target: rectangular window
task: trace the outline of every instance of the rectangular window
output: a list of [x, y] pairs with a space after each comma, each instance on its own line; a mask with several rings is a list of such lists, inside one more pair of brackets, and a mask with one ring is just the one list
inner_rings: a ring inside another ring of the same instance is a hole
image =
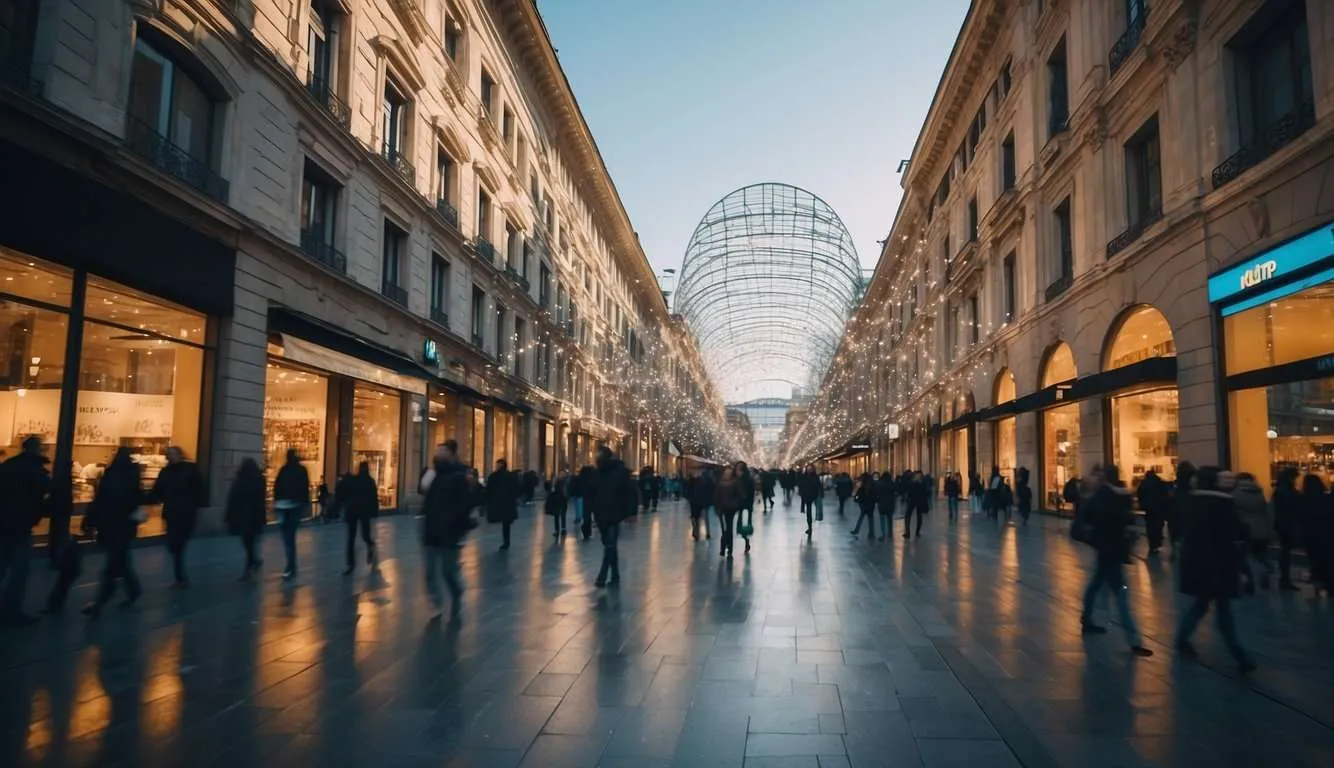
[[979, 328], [980, 324], [979, 319], [979, 300], [977, 294], [973, 292], [968, 299], [968, 306], [969, 340], [970, 344], [975, 345], [979, 342], [980, 332]]
[[398, 156], [406, 154], [407, 126], [407, 100], [403, 93], [391, 79], [386, 78], [382, 103], [382, 118], [383, 146], [386, 159], [392, 160]]
[[[129, 124], [127, 138], [132, 142], [145, 142], [149, 146], [156, 146], [164, 141], [212, 169], [215, 160], [214, 143], [215, 110], [213, 102], [204, 89], [171, 59], [158, 51], [143, 36], [135, 44], [128, 108]], [[159, 147], [156, 155], [170, 155]]]
[[978, 238], [978, 232], [979, 222], [977, 198], [973, 197], [969, 201], [967, 208], [967, 229], [969, 242], [975, 242]]
[[1049, 128], [1049, 138], [1058, 134], [1067, 130], [1069, 114], [1068, 107], [1068, 78], [1065, 42], [1063, 37], [1047, 60], [1048, 80], [1049, 91], [1048, 96]]
[[309, 238], [310, 242], [327, 247], [334, 247], [337, 218], [337, 209], [340, 187], [316, 165], [307, 160], [304, 172], [301, 203], [301, 221], [303, 243]]
[[554, 205], [552, 199], [548, 194], [543, 197], [543, 216], [546, 228], [548, 232], [554, 232], [555, 228], [555, 220]]
[[1067, 197], [1054, 210], [1058, 248], [1057, 257], [1057, 267], [1059, 279], [1070, 280], [1073, 276], [1073, 255], [1071, 209], [1071, 200]]
[[494, 103], [496, 88], [496, 84], [489, 71], [483, 68], [480, 75], [480, 97], [483, 108], [488, 115], [494, 115]]
[[539, 276], [539, 306], [545, 309], [550, 309], [550, 294], [551, 272], [547, 265], [544, 262], [540, 267]]
[[491, 231], [492, 205], [490, 196], [483, 188], [479, 187], [477, 197], [477, 228], [476, 237], [488, 241], [491, 237]]
[[452, 204], [455, 200], [453, 191], [456, 171], [456, 164], [444, 149], [440, 146], [437, 150], [436, 177], [436, 186], [437, 200]]
[[1015, 150], [1015, 142], [1013, 130], [1006, 137], [1001, 146], [1001, 174], [1002, 192], [1015, 189], [1017, 172]]
[[407, 297], [403, 285], [406, 279], [408, 268], [407, 233], [387, 219], [384, 223], [382, 250], [382, 294], [400, 304], [406, 305]]
[[950, 175], [947, 173], [941, 180], [938, 186], [935, 198], [936, 206], [943, 206], [950, 194]]
[[522, 239], [518, 231], [512, 223], [506, 220], [505, 227], [505, 237], [504, 246], [505, 266], [510, 269], [514, 269], [521, 257]]
[[338, 43], [338, 13], [328, 0], [311, 0], [308, 33], [308, 82], [313, 93], [327, 93], [335, 90], [336, 66], [336, 54]]
[[514, 112], [506, 105], [502, 110], [502, 121], [501, 125], [502, 133], [502, 137], [507, 148], [510, 151], [511, 159], [517, 162], [517, 158], [515, 141]]
[[1003, 259], [1003, 322], [1008, 324], [1014, 321], [1017, 313], [1017, 295], [1015, 253], [1011, 252]]
[[438, 254], [433, 254], [432, 258], [430, 280], [430, 302], [431, 320], [448, 327], [449, 288], [450, 280], [449, 263]]
[[[952, 245], [950, 236], [947, 233], [943, 240], [942, 249], [942, 254], [943, 260], [948, 268], [953, 259], [954, 255], [952, 251]], [[925, 274], [926, 279], [929, 283], [930, 277], [929, 267]]]
[[505, 356], [508, 352], [507, 336], [509, 332], [506, 326], [507, 310], [505, 306], [497, 301], [495, 313], [495, 353], [497, 360], [503, 361]]
[[460, 53], [463, 40], [463, 29], [460, 23], [450, 13], [446, 12], [444, 21], [443, 48], [447, 56], [453, 61], [457, 61]]
[[1003, 101], [1011, 90], [1012, 84], [1012, 77], [1011, 70], [1012, 64], [1011, 60], [1007, 58], [1002, 67], [999, 79], [999, 98]]
[[472, 289], [471, 302], [471, 339], [474, 346], [481, 350], [484, 336], [485, 324], [485, 312], [486, 296], [482, 289], [474, 285]]
[[515, 349], [513, 357], [513, 374], [517, 377], [526, 378], [526, 369], [525, 364], [527, 355], [525, 350], [526, 336], [526, 325], [524, 319], [515, 316], [514, 325], [514, 341]]
[[1158, 122], [1155, 114], [1126, 144], [1125, 149], [1128, 223], [1131, 228], [1141, 227], [1159, 218], [1162, 211], [1161, 164]]
[[951, 306], [949, 310], [948, 319], [945, 328], [945, 351], [946, 361], [951, 363], [955, 360], [956, 349], [955, 351], [956, 344], [955, 340], [958, 335], [959, 313], [957, 307]]
[[535, 205], [539, 204], [540, 200], [540, 191], [538, 175], [535, 172], [530, 175], [530, 192], [532, 200]]

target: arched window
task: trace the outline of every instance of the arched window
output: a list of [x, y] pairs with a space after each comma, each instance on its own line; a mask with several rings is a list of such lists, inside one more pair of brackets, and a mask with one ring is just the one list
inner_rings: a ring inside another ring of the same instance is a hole
[[[1041, 423], [1042, 467], [1041, 475], [1043, 503], [1049, 508], [1066, 511], [1062, 495], [1063, 488], [1068, 481], [1079, 477], [1080, 429], [1080, 409], [1078, 403], [1058, 401], [1057, 405], [1042, 412], [1040, 416]], [[1059, 342], [1049, 350], [1042, 369], [1041, 387], [1045, 388], [1075, 379], [1078, 375], [1072, 351], [1066, 342]]]
[[1041, 380], [1041, 387], [1044, 388], [1077, 378], [1077, 370], [1072, 352], [1068, 344], [1062, 341], [1055, 344], [1048, 352], [1043, 366]]
[[1148, 305], [1138, 305], [1126, 311], [1118, 323], [1113, 326], [1113, 331], [1105, 348], [1103, 360], [1103, 370], [1110, 370], [1134, 364], [1146, 359], [1161, 357], [1174, 357], [1176, 352], [1172, 330], [1166, 319], [1158, 309]]
[[[1014, 471], [1017, 460], [1017, 418], [1011, 415], [995, 420], [993, 430], [993, 464], [1000, 469], [1003, 476], [1013, 484], [1015, 480]], [[1017, 390], [1014, 373], [1006, 367], [997, 375], [994, 386], [994, 405], [999, 405], [1017, 400]]]
[[1017, 398], [1017, 389], [1014, 374], [1009, 368], [1005, 368], [997, 375], [994, 386], [994, 394], [993, 405], [998, 405], [1013, 401]]
[[[1179, 415], [1178, 392], [1175, 382], [1137, 386], [1110, 398], [1112, 461], [1120, 467], [1122, 477], [1134, 488], [1150, 469], [1165, 480], [1174, 479], [1178, 453], [1178, 433]], [[1152, 358], [1176, 356], [1174, 337], [1170, 326], [1161, 312], [1150, 305], [1138, 305], [1126, 310], [1112, 328], [1104, 346], [1103, 369], [1110, 370], [1126, 367]]]

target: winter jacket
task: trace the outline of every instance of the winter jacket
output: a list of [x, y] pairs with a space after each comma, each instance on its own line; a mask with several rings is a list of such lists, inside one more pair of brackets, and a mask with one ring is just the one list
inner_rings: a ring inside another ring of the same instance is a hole
[[487, 479], [485, 492], [487, 521], [491, 523], [514, 522], [517, 518], [517, 507], [520, 494], [519, 478], [516, 474], [507, 470], [497, 470]]
[[734, 477], [721, 479], [717, 483], [715, 493], [715, 505], [719, 514], [724, 515], [734, 513], [741, 508], [743, 492], [743, 488], [740, 479]]
[[434, 466], [436, 477], [427, 492], [423, 505], [422, 539], [425, 546], [446, 547], [456, 546], [476, 524], [470, 513], [477, 501], [477, 493], [469, 488], [463, 465], [456, 462], [437, 461]]
[[948, 498], [959, 498], [962, 494], [962, 490], [960, 481], [951, 476], [945, 480], [943, 489], [944, 495]]
[[199, 509], [206, 503], [206, 493], [202, 477], [195, 463], [185, 461], [177, 461], [164, 466], [155, 481], [150, 496], [151, 500], [162, 504], [162, 516], [169, 529], [178, 530], [188, 535], [195, 527]]
[[274, 489], [275, 504], [282, 502], [294, 503], [297, 508], [304, 508], [310, 504], [310, 486], [309, 473], [300, 461], [289, 461], [282, 466], [275, 480]]
[[1259, 486], [1253, 481], [1239, 480], [1233, 492], [1233, 498], [1237, 514], [1244, 531], [1251, 541], [1267, 541], [1272, 537], [1273, 529], [1270, 517], [1270, 509]]
[[41, 518], [45, 499], [51, 489], [51, 480], [46, 467], [47, 459], [38, 454], [24, 452], [9, 458], [0, 465], [0, 535], [11, 536], [27, 536]]
[[799, 496], [803, 501], [813, 501], [821, 495], [821, 484], [819, 476], [812, 473], [802, 473], [797, 480], [797, 488]]
[[614, 525], [633, 515], [637, 508], [637, 490], [630, 472], [620, 460], [615, 458], [607, 458], [600, 461], [586, 490], [585, 503], [586, 513], [590, 508], [594, 520], [600, 526]]
[[1303, 503], [1302, 495], [1293, 485], [1280, 482], [1273, 493], [1273, 522], [1275, 531], [1281, 536], [1291, 541], [1295, 541], [1298, 535], [1302, 513]]
[[739, 509], [752, 509], [755, 495], [755, 480], [751, 473], [746, 472], [736, 478], [740, 487], [740, 494]]
[[96, 529], [98, 541], [109, 546], [126, 545], [135, 538], [139, 522], [136, 518], [138, 509], [145, 499], [141, 484], [141, 467], [128, 459], [123, 462], [113, 461], [104, 472], [88, 512], [88, 516], [85, 524]]
[[837, 498], [843, 500], [850, 498], [853, 490], [853, 482], [849, 475], [845, 474], [840, 474], [835, 480], [834, 485]]
[[1195, 490], [1189, 494], [1184, 510], [1185, 533], [1180, 564], [1180, 592], [1197, 598], [1224, 599], [1238, 597], [1240, 568], [1239, 546], [1245, 537], [1232, 495], [1224, 492], [1212, 490]]
[[874, 501], [878, 503], [883, 514], [889, 514], [893, 511], [895, 504], [895, 498], [899, 491], [899, 485], [889, 473], [885, 473], [873, 485]]
[[266, 523], [266, 511], [265, 482], [262, 474], [256, 471], [250, 475], [238, 473], [229, 490], [225, 512], [225, 517], [228, 530], [232, 535], [257, 535], [262, 531]]
[[1088, 543], [1096, 549], [1099, 566], [1122, 565], [1129, 556], [1130, 540], [1127, 535], [1127, 529], [1134, 521], [1132, 497], [1130, 491], [1122, 486], [1104, 483], [1097, 488], [1086, 502], [1087, 507], [1082, 513], [1083, 519], [1091, 528], [1091, 538]]
[[[347, 476], [337, 485], [338, 502], [346, 521], [350, 523], [364, 519], [374, 519], [379, 513], [379, 493], [374, 479], [370, 474], [363, 475], [359, 473]], [[438, 474], [431, 484], [433, 486], [438, 478]]]

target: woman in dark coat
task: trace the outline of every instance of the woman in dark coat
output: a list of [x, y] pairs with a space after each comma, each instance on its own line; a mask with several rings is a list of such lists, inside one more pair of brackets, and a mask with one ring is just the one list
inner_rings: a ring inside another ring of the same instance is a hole
[[96, 491], [85, 525], [96, 529], [98, 542], [104, 547], [106, 557], [101, 585], [95, 601], [84, 608], [83, 612], [94, 620], [100, 616], [102, 608], [115, 595], [117, 580], [123, 581], [126, 592], [126, 606], [134, 603], [143, 592], [134, 570], [130, 554], [142, 516], [139, 507], [146, 500], [141, 483], [141, 468], [131, 457], [130, 448], [120, 448], [104, 473]]
[[[755, 480], [747, 464], [739, 460], [735, 465], [735, 473], [740, 489], [740, 503], [736, 527], [738, 531], [742, 525], [753, 526], [753, 509], [755, 494]], [[750, 536], [743, 536], [745, 543], [745, 552], [751, 552]]]
[[367, 549], [367, 563], [373, 570], [376, 566], [376, 548], [372, 533], [372, 522], [379, 512], [379, 496], [374, 477], [370, 474], [369, 463], [364, 461], [359, 464], [357, 473], [348, 477], [340, 489], [345, 498], [337, 500], [346, 521], [346, 564], [344, 575], [352, 574], [355, 569], [355, 545], [358, 529]]
[[286, 462], [279, 471], [274, 483], [274, 504], [286, 557], [286, 563], [283, 578], [288, 581], [296, 577], [297, 568], [296, 535], [301, 518], [308, 512], [311, 498], [309, 474], [296, 450], [288, 449], [286, 456]]
[[262, 560], [256, 555], [256, 543], [266, 523], [265, 507], [266, 503], [264, 478], [258, 464], [252, 458], [246, 458], [241, 463], [228, 494], [225, 515], [229, 534], [241, 537], [246, 557], [245, 566], [240, 581], [249, 580], [262, 564]]
[[1298, 472], [1295, 468], [1289, 467], [1280, 471], [1272, 498], [1274, 525], [1280, 544], [1279, 559], [1280, 590], [1295, 591], [1299, 589], [1291, 580], [1291, 553], [1298, 541], [1299, 523], [1302, 514], [1303, 498], [1296, 486]]
[[196, 527], [199, 509], [206, 503], [206, 492], [202, 476], [194, 463], [186, 460], [182, 449], [172, 446], [166, 452], [168, 463], [163, 467], [153, 485], [150, 498], [162, 505], [162, 515], [166, 528], [166, 543], [173, 560], [174, 577], [173, 590], [188, 587], [188, 579], [185, 572], [184, 557], [186, 546]]
[[1102, 472], [1098, 487], [1081, 503], [1088, 506], [1082, 513], [1092, 533], [1087, 541], [1096, 551], [1095, 571], [1084, 593], [1081, 625], [1083, 634], [1104, 634], [1106, 628], [1095, 623], [1093, 614], [1098, 594], [1104, 586], [1110, 589], [1116, 602], [1125, 636], [1132, 652], [1138, 656], [1148, 657], [1153, 653], [1142, 645], [1142, 640], [1130, 611], [1123, 567], [1129, 556], [1130, 540], [1127, 536], [1127, 529], [1134, 521], [1132, 495], [1121, 483], [1118, 466], [1108, 464]]
[[487, 480], [486, 487], [486, 511], [488, 523], [502, 523], [502, 540], [501, 550], [506, 550], [510, 548], [511, 525], [517, 518], [517, 506], [520, 494], [520, 485], [517, 476], [508, 470], [505, 459], [498, 459], [493, 472]]
[[859, 533], [863, 520], [868, 521], [868, 541], [875, 541], [875, 516], [878, 497], [877, 490], [877, 479], [871, 472], [865, 472], [860, 477], [853, 497], [860, 510], [860, 515], [851, 533], [855, 538]]
[[1213, 603], [1219, 631], [1242, 672], [1255, 669], [1237, 638], [1230, 602], [1239, 595], [1240, 553], [1246, 537], [1236, 511], [1232, 491], [1235, 479], [1232, 473], [1213, 467], [1200, 467], [1195, 474], [1195, 489], [1189, 494], [1180, 561], [1180, 592], [1196, 599], [1183, 614], [1175, 642], [1176, 650], [1185, 657], [1198, 655], [1189, 639]]

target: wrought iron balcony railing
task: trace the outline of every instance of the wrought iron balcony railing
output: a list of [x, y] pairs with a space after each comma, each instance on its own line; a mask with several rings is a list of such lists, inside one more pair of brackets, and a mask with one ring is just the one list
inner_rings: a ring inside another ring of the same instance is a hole
[[1307, 100], [1263, 130], [1253, 141], [1239, 150], [1214, 169], [1211, 175], [1212, 184], [1215, 189], [1220, 188], [1296, 139], [1315, 124], [1314, 100]]
[[449, 323], [449, 316], [442, 307], [436, 306], [430, 307], [430, 318], [432, 322], [439, 326], [448, 330], [450, 326]]
[[127, 120], [126, 148], [159, 170], [222, 203], [228, 202], [229, 183], [213, 170], [207, 162], [194, 156], [159, 133], [152, 126], [130, 116]]
[[1135, 19], [1131, 20], [1125, 31], [1112, 47], [1109, 52], [1109, 71], [1111, 75], [1115, 75], [1139, 44], [1145, 28], [1149, 7], [1142, 7]]
[[459, 230], [459, 217], [457, 209], [447, 200], [443, 198], [438, 198], [435, 207], [436, 212], [445, 223], [454, 230]]
[[495, 248], [485, 237], [477, 236], [474, 241], [474, 250], [478, 257], [489, 264], [495, 264], [497, 252]]
[[410, 185], [415, 185], [416, 177], [415, 167], [400, 148], [387, 143], [382, 146], [381, 158]]
[[408, 294], [406, 289], [396, 283], [386, 278], [382, 280], [381, 293], [392, 301], [402, 306], [407, 306], [408, 300]]
[[1069, 127], [1069, 114], [1063, 107], [1061, 110], [1053, 114], [1049, 122], [1049, 136], [1054, 137], [1067, 131]]
[[1149, 211], [1140, 216], [1139, 220], [1130, 224], [1127, 229], [1109, 241], [1106, 247], [1106, 258], [1111, 258], [1137, 240], [1149, 226], [1162, 218], [1161, 209]]
[[1067, 272], [1061, 275], [1046, 288], [1044, 296], [1046, 302], [1051, 302], [1072, 286], [1073, 278], [1071, 274]]
[[484, 340], [482, 334], [475, 332], [471, 334], [471, 343], [476, 349], [484, 351]]
[[318, 232], [310, 230], [302, 230], [300, 236], [300, 247], [310, 258], [342, 274], [346, 274], [347, 265], [345, 255], [325, 240], [323, 236]]
[[349, 106], [336, 95], [328, 82], [312, 75], [307, 82], [306, 88], [309, 95], [316, 104], [329, 115], [332, 120], [346, 130], [350, 128], [351, 111]]

